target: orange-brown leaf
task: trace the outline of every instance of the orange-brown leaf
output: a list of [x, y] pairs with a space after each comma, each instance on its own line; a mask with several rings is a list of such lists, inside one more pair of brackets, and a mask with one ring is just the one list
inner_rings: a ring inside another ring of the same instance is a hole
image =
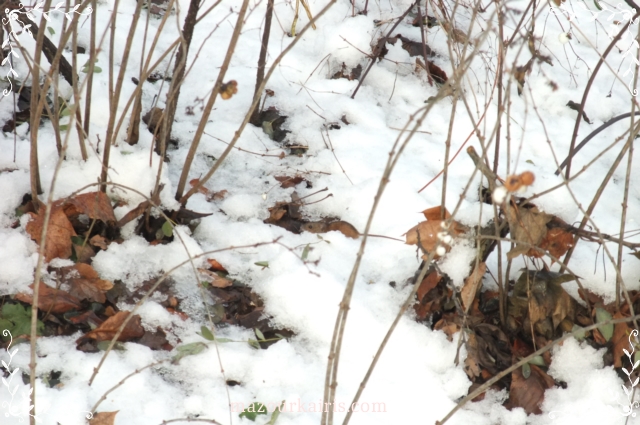
[[[129, 314], [129, 311], [121, 311], [109, 318], [97, 328], [81, 337], [77, 340], [78, 344], [89, 339], [93, 339], [99, 342], [112, 340], [120, 327]], [[139, 315], [134, 315], [129, 321], [118, 338], [118, 341], [127, 341], [138, 338], [143, 336], [145, 332], [141, 325], [141, 319]]]
[[66, 215], [69, 216], [80, 214], [86, 214], [89, 218], [102, 221], [106, 223], [115, 223], [116, 219], [110, 200], [104, 192], [99, 191], [78, 195], [66, 201], [63, 207]]
[[114, 425], [115, 421], [115, 417], [118, 411], [112, 412], [98, 412], [93, 415], [92, 419], [88, 420], [90, 425]]
[[[80, 300], [65, 291], [50, 287], [41, 282], [39, 283], [38, 305], [38, 309], [46, 312], [49, 311], [52, 313], [64, 313], [73, 310], [77, 310], [81, 308]], [[33, 294], [19, 293], [14, 296], [18, 300], [33, 305]], [[33, 289], [35, 285], [28, 286]]]
[[208, 264], [209, 262], [210, 268], [214, 271], [218, 271], [226, 273], [228, 273], [227, 269], [218, 262], [217, 260], [213, 259], [207, 259]]
[[[45, 243], [45, 261], [48, 262], [55, 258], [68, 259], [72, 253], [72, 244], [71, 237], [76, 236], [76, 232], [64, 212], [59, 206], [54, 204], [51, 211]], [[30, 213], [33, 219], [26, 225], [26, 230], [34, 241], [40, 245], [42, 244], [41, 238], [44, 222], [45, 208], [41, 207], [37, 215]]]
[[[611, 339], [613, 346], [613, 353], [614, 367], [619, 368], [623, 366], [623, 355], [626, 362], [628, 359], [624, 353], [623, 349], [625, 349], [629, 352], [633, 352], [629, 342], [629, 336], [632, 329], [628, 325], [627, 323], [616, 323], [614, 329], [613, 335]], [[620, 319], [626, 317], [618, 311], [613, 316], [614, 319]]]
[[[421, 211], [427, 220], [436, 220], [434, 221], [442, 220], [441, 211], [441, 206], [435, 206], [437, 207], [433, 207], [423, 210], [425, 211]], [[445, 207], [445, 215], [444, 220], [448, 219], [452, 216], [451, 215], [447, 209]]]
[[559, 258], [567, 252], [574, 244], [574, 239], [572, 234], [561, 228], [553, 228], [548, 231], [545, 237], [540, 244], [540, 248], [547, 250], [550, 254], [556, 258]]
[[436, 270], [433, 270], [424, 278], [419, 287], [417, 292], [418, 302], [421, 302], [425, 295], [429, 292], [434, 288], [435, 288], [439, 281], [440, 281], [441, 277]]
[[422, 248], [428, 252], [432, 252], [438, 242], [437, 234], [442, 230], [440, 223], [440, 221], [423, 221], [411, 229], [405, 234], [406, 238], [406, 244], [413, 245], [419, 244]]

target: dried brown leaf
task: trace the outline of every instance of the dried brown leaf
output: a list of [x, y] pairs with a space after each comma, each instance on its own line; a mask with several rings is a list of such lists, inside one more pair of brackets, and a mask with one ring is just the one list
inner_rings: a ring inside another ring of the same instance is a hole
[[106, 300], [105, 292], [113, 288], [113, 283], [107, 280], [101, 279], [99, 275], [91, 265], [79, 263], [67, 271], [69, 275], [72, 270], [78, 272], [69, 276], [67, 283], [71, 286], [69, 293], [74, 296], [80, 299], [85, 299], [103, 304]]
[[531, 246], [538, 246], [545, 236], [547, 232], [546, 225], [554, 216], [539, 211], [535, 208], [530, 209], [509, 207], [507, 210], [507, 215], [511, 233], [513, 239], [517, 241], [515, 248], [507, 253], [508, 259], [512, 259], [521, 254], [525, 254], [530, 250]]
[[[111, 341], [120, 327], [129, 314], [129, 311], [120, 311], [113, 316], [107, 319], [102, 325], [79, 338], [75, 343], [80, 344], [91, 339], [98, 341]], [[142, 337], [145, 332], [141, 325], [141, 319], [139, 315], [134, 315], [129, 321], [118, 338], [118, 341], [123, 342]]]
[[544, 394], [545, 390], [554, 386], [554, 382], [552, 378], [538, 367], [534, 365], [530, 365], [531, 371], [531, 375], [526, 379], [522, 374], [522, 367], [517, 368], [512, 374], [512, 379], [510, 391], [509, 408], [522, 407], [527, 414], [541, 414], [540, 406], [544, 399]]
[[199, 272], [204, 275], [211, 286], [219, 288], [224, 288], [228, 287], [232, 285], [232, 281], [228, 279], [221, 277], [216, 273], [206, 269], [198, 268]]
[[95, 236], [91, 237], [89, 241], [91, 245], [95, 246], [103, 250], [107, 250], [109, 242], [107, 239], [100, 235], [93, 235]]
[[472, 303], [480, 287], [481, 287], [482, 279], [486, 271], [486, 265], [483, 261], [475, 266], [473, 271], [469, 277], [465, 279], [465, 283], [461, 291], [461, 296], [464, 307], [466, 311]]
[[[38, 305], [38, 309], [44, 311], [49, 311], [52, 313], [64, 313], [73, 310], [77, 310], [82, 307], [80, 300], [65, 291], [50, 287], [41, 282], [39, 283]], [[33, 294], [19, 293], [14, 296], [18, 300], [33, 305]], [[34, 285], [28, 286], [33, 290]]]
[[[54, 204], [51, 211], [45, 245], [45, 261], [48, 262], [55, 258], [68, 259], [72, 253], [72, 244], [71, 237], [76, 235], [75, 230], [62, 209], [59, 205]], [[41, 236], [44, 223], [45, 208], [41, 207], [37, 215], [30, 213], [33, 219], [26, 225], [26, 231], [37, 244], [42, 245]]]
[[228, 273], [227, 269], [218, 262], [217, 260], [213, 259], [207, 259], [207, 261], [213, 271], [218, 271], [226, 273]]
[[89, 425], [114, 425], [115, 421], [115, 417], [118, 411], [112, 412], [96, 412], [93, 416], [89, 421]]
[[116, 221], [115, 215], [110, 200], [106, 194], [100, 191], [78, 195], [64, 202], [63, 208], [66, 215], [69, 216], [81, 214], [84, 214], [88, 216], [92, 219], [100, 220], [106, 223], [115, 223]]

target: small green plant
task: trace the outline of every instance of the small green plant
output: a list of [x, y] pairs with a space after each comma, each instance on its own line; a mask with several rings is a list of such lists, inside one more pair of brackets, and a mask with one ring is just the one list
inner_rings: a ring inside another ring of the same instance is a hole
[[[32, 310], [31, 307], [26, 308], [20, 304], [4, 304], [0, 312], [0, 331], [9, 330], [14, 338], [16, 338], [22, 335], [30, 335]], [[44, 328], [44, 323], [38, 319], [36, 330], [38, 335], [42, 335]], [[11, 336], [2, 334], [3, 341], [8, 341]]]

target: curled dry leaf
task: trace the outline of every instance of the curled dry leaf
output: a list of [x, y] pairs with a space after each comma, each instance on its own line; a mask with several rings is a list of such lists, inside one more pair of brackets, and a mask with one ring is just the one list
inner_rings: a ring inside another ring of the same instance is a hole
[[220, 88], [220, 95], [223, 100], [227, 100], [231, 98], [232, 96], [238, 92], [238, 87], [237, 89], [238, 84], [236, 80], [231, 80], [228, 82], [223, 84]]
[[[574, 239], [572, 234], [561, 228], [554, 228], [548, 230], [544, 238], [541, 242], [539, 246], [542, 249], [548, 251], [550, 255], [554, 256], [555, 258], [559, 258], [565, 254], [574, 244]], [[539, 251], [534, 249], [530, 249], [527, 255], [533, 257], [541, 257], [544, 255]]]
[[510, 205], [507, 209], [507, 215], [512, 237], [516, 241], [516, 245], [512, 250], [507, 253], [507, 259], [513, 259], [519, 255], [527, 253], [533, 246], [538, 246], [547, 234], [547, 229], [546, 225], [554, 216], [540, 212], [535, 208], [527, 209], [521, 207], [517, 209]]
[[[39, 283], [38, 305], [38, 309], [46, 312], [49, 311], [52, 313], [64, 313], [73, 310], [77, 310], [82, 307], [80, 300], [67, 292], [62, 290], [50, 287], [41, 282]], [[15, 299], [33, 305], [33, 294], [19, 293], [15, 295]], [[34, 285], [28, 286], [33, 290]]]
[[[44, 250], [45, 260], [48, 262], [55, 258], [68, 259], [72, 253], [72, 242], [71, 237], [77, 235], [71, 223], [68, 219], [63, 210], [59, 205], [53, 204], [51, 211], [45, 245], [45, 252]], [[34, 241], [40, 245], [42, 244], [41, 238], [44, 222], [45, 208], [41, 207], [37, 215], [30, 213], [33, 219], [26, 225], [26, 230]]]
[[508, 176], [504, 183], [504, 187], [510, 192], [515, 192], [521, 189], [531, 185], [535, 180], [535, 176], [531, 171], [526, 171], [518, 175], [514, 175]]
[[228, 273], [227, 269], [218, 262], [217, 260], [213, 259], [207, 259], [207, 261], [209, 265], [211, 270], [216, 271], [225, 272], [223, 273]]
[[481, 287], [482, 279], [486, 271], [486, 265], [484, 262], [480, 262], [475, 266], [473, 271], [470, 276], [465, 279], [465, 283], [461, 291], [461, 296], [463, 305], [466, 311], [468, 310], [472, 303], [480, 287]]
[[[121, 311], [109, 318], [99, 327], [79, 338], [76, 342], [77, 344], [81, 344], [86, 341], [92, 339], [98, 342], [103, 341], [111, 341], [120, 327], [129, 314], [129, 311]], [[145, 332], [141, 325], [141, 319], [139, 315], [134, 315], [129, 321], [118, 338], [117, 340], [123, 342], [132, 340], [143, 336]]]

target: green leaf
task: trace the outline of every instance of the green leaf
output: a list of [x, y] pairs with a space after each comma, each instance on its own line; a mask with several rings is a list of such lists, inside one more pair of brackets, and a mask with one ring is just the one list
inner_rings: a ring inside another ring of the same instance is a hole
[[248, 339], [248, 341], [247, 341], [250, 346], [257, 349], [260, 349], [260, 345], [259, 345], [258, 341], [257, 341], [253, 339]]
[[30, 314], [28, 314], [26, 309], [20, 304], [4, 304], [2, 307], [2, 317], [13, 322], [17, 320], [21, 320], [23, 318], [28, 318], [30, 321]]
[[305, 261], [306, 261], [307, 258], [310, 250], [310, 246], [308, 243], [303, 250], [301, 257], [302, 260]]
[[535, 165], [533, 161], [529, 159], [524, 162], [534, 165]]
[[267, 414], [267, 410], [266, 406], [262, 403], [258, 402], [254, 402], [245, 409], [239, 415], [240, 418], [245, 417], [251, 421], [255, 421], [255, 420], [259, 414], [265, 415]]
[[531, 368], [529, 364], [530, 363], [526, 363], [522, 365], [522, 374], [525, 379], [527, 379], [530, 377], [531, 373]]
[[64, 117], [72, 115], [71, 114], [71, 110], [69, 108], [65, 107], [64, 107], [59, 114], [60, 117]]
[[172, 359], [172, 363], [176, 364], [183, 358], [187, 356], [196, 355], [203, 351], [207, 348], [207, 344], [200, 342], [195, 342], [193, 343], [187, 344], [180, 346], [176, 347], [177, 353]]
[[60, 125], [59, 128], [60, 131], [65, 131], [67, 130], [69, 126], [66, 124], [62, 125]]
[[203, 288], [208, 288], [210, 284], [208, 283], [210, 282], [205, 281], [201, 281], [201, 284]]
[[285, 400], [283, 400], [280, 405], [279, 408], [274, 409], [274, 410], [269, 421], [266, 425], [274, 425], [277, 419], [280, 414], [282, 409], [284, 409], [285, 405]]
[[210, 341], [212, 341], [214, 340], [214, 336], [209, 329], [205, 326], [201, 326], [201, 336]]
[[220, 343], [224, 343], [233, 342], [233, 340], [228, 338], [215, 338], [215, 341]]
[[173, 227], [169, 221], [166, 221], [162, 226], [162, 231], [165, 236], [170, 237], [173, 235]]
[[264, 341], [265, 339], [265, 338], [262, 332], [257, 328], [254, 329], [256, 335], [259, 340]]
[[546, 365], [546, 364], [542, 356], [538, 355], [539, 356], [536, 356], [529, 361], [528, 364], [533, 365], [545, 367]]
[[[101, 341], [97, 343], [97, 345], [98, 349], [102, 351], [106, 351], [110, 345], [111, 341], [110, 340], [108, 341]], [[113, 350], [120, 351], [125, 351], [125, 346], [120, 342], [116, 342], [115, 346], [114, 344]]]
[[51, 35], [55, 35], [55, 30], [51, 27], [47, 27], [47, 29], [50, 34]]
[[597, 9], [601, 11], [602, 10], [603, 10], [598, 1], [596, 0], [594, 0], [594, 4]]
[[[596, 310], [596, 323], [602, 323], [607, 321], [612, 320], [612, 315], [607, 311], [603, 308], [599, 307]], [[607, 342], [612, 338], [614, 330], [614, 325], [610, 323], [607, 324], [599, 327], [598, 328], [600, 332]]]
[[269, 266], [269, 262], [267, 261], [260, 261], [253, 263], [256, 265], [264, 268], [268, 268]]
[[[586, 336], [586, 332], [583, 330], [574, 334], [575, 339], [579, 341], [583, 341]], [[578, 330], [582, 329], [581, 327], [575, 324], [574, 323], [572, 330], [572, 332], [578, 331]]]
[[[93, 72], [96, 73], [100, 73], [102, 72], [102, 68], [98, 67], [99, 66], [94, 66]], [[90, 69], [90, 68], [88, 65], [82, 68], [81, 72], [86, 73], [88, 73]]]

